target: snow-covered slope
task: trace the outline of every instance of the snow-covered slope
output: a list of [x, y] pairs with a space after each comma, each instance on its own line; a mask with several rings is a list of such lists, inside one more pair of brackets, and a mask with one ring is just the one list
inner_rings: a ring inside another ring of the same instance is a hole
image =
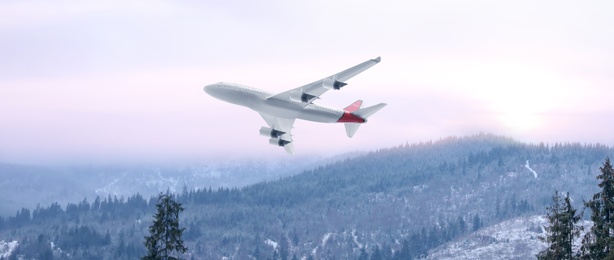
[[13, 251], [18, 245], [19, 244], [18, 241], [13, 241], [5, 242], [4, 240], [0, 240], [0, 258], [4, 259], [9, 257]]
[[534, 259], [536, 254], [547, 247], [546, 243], [539, 240], [537, 236], [543, 236], [543, 226], [547, 225], [547, 219], [543, 216], [535, 215], [537, 216], [525, 216], [516, 218], [485, 228], [439, 247], [430, 252], [427, 259], [530, 259]]
[[[547, 219], [542, 215], [534, 215], [532, 216], [524, 216], [508, 220], [492, 226], [482, 229], [436, 248], [428, 253], [427, 259], [531, 259], [535, 259], [537, 254], [541, 251], [547, 248], [547, 244], [538, 239], [539, 236], [545, 236], [543, 227], [548, 225]], [[590, 222], [582, 222], [585, 231], [590, 229]], [[584, 233], [576, 240], [575, 247], [576, 251]]]

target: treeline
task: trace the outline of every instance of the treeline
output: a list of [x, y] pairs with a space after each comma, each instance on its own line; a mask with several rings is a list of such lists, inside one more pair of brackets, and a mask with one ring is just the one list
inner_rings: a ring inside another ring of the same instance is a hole
[[[132, 216], [143, 216], [144, 213], [152, 211], [153, 207], [151, 203], [155, 205], [154, 197], [150, 198], [150, 202], [146, 201], [140, 194], [136, 194], [126, 199], [108, 196], [107, 198], [101, 199], [98, 195], [91, 204], [85, 199], [77, 204], [68, 203], [64, 209], [56, 202], [46, 207], [38, 207], [31, 211], [30, 209], [24, 208], [17, 212], [15, 216], [10, 217], [5, 220], [0, 217], [0, 230], [21, 228], [23, 225], [53, 223], [53, 221], [64, 222], [75, 222], [79, 225], [81, 218], [86, 217], [92, 217], [99, 222], [104, 222], [108, 220], [126, 218]], [[88, 222], [93, 219], [88, 218]]]

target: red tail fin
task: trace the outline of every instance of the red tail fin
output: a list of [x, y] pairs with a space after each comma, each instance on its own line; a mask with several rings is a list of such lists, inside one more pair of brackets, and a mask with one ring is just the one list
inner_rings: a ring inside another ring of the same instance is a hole
[[360, 109], [361, 106], [363, 101], [361, 100], [357, 100], [357, 101], [348, 106], [349, 107], [344, 108], [344, 111], [350, 112], [351, 113], [356, 111]]
[[362, 104], [362, 100], [357, 100], [357, 101], [348, 106], [348, 107], [344, 108], [344, 113], [341, 118], [339, 118], [337, 122], [350, 123], [362, 123], [366, 121], [362, 118], [353, 114], [355, 112], [359, 110]]

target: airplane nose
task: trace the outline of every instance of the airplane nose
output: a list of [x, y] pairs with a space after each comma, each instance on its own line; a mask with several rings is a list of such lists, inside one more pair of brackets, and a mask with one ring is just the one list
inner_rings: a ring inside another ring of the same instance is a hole
[[205, 92], [209, 94], [210, 94], [211, 88], [215, 85], [207, 85], [203, 88], [204, 92]]
[[217, 85], [218, 84], [209, 84], [211, 85], [206, 85], [203, 89], [206, 93], [210, 95], [215, 97], [219, 89]]
[[225, 91], [220, 83], [215, 83], [217, 84], [212, 84], [205, 86], [203, 90], [209, 95], [216, 98], [221, 99], [225, 96]]

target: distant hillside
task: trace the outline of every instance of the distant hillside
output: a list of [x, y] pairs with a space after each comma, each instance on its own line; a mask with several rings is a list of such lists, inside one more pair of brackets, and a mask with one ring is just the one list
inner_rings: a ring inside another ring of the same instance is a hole
[[[596, 174], [603, 160], [614, 153], [612, 148], [600, 145], [560, 144], [523, 144], [507, 138], [490, 135], [478, 135], [467, 137], [451, 137], [439, 141], [405, 145], [376, 151], [340, 161], [289, 177], [239, 188], [187, 190], [176, 195], [187, 210], [181, 216], [186, 229], [185, 238], [190, 249], [187, 257], [198, 259], [218, 259], [225, 257], [236, 259], [266, 259], [275, 256], [312, 257], [316, 259], [354, 259], [366, 254], [381, 255], [383, 259], [425, 257], [431, 249], [484, 228], [519, 216], [543, 214], [555, 190], [569, 192], [577, 206], [597, 190]], [[133, 259], [143, 252], [142, 239], [151, 221], [154, 201], [137, 196], [122, 200], [102, 197], [102, 201], [76, 203], [66, 208], [40, 208], [37, 214], [22, 211], [16, 216], [4, 221], [0, 240], [11, 241], [40, 235], [77, 259], [87, 253], [104, 255], [103, 259]], [[90, 234], [96, 243], [83, 247], [70, 236], [81, 232]], [[89, 231], [70, 231], [75, 226], [86, 227]], [[107, 232], [108, 240], [100, 240]]]
[[241, 187], [263, 181], [279, 179], [281, 177], [300, 173], [305, 170], [330, 161], [335, 158], [307, 158], [303, 157], [284, 160], [272, 160], [216, 161], [187, 165], [91, 165], [69, 166], [34, 166], [0, 163], [0, 198], [0, 216], [12, 215], [22, 208], [33, 208], [40, 204], [42, 206], [57, 202], [63, 205], [69, 202], [75, 202], [88, 198], [91, 202], [96, 196], [105, 197], [109, 195], [126, 198], [137, 193], [149, 197], [163, 191], [180, 192], [185, 188], [191, 190], [200, 188]]

